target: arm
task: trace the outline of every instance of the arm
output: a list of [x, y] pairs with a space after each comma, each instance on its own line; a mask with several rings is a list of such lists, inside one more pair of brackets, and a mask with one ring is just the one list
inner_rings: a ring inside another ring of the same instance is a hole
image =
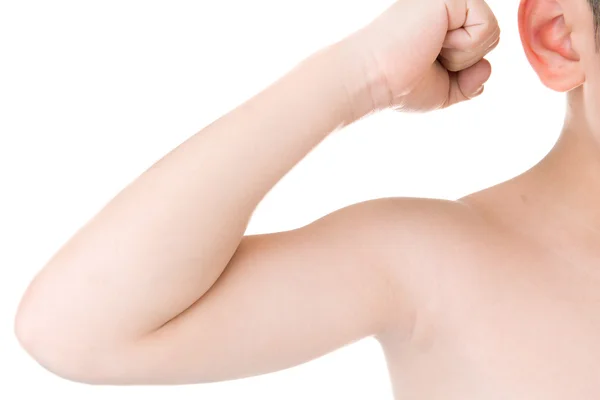
[[[406, 0], [398, 2], [366, 29], [309, 57], [279, 81], [183, 143], [128, 186], [59, 250], [33, 281], [21, 301], [14, 329], [24, 348], [46, 368], [69, 379], [97, 383], [186, 383], [224, 380], [272, 371], [301, 363], [356, 340], [386, 331], [390, 326], [407, 327], [410, 313], [397, 309], [398, 283], [381, 258], [382, 244], [390, 231], [397, 230], [398, 222], [388, 218], [396, 203], [383, 200], [364, 203], [343, 209], [302, 228], [286, 232], [243, 237], [252, 212], [269, 190], [327, 135], [374, 110], [394, 105], [406, 109], [430, 110], [465, 100], [490, 76], [486, 62], [478, 62], [474, 54], [486, 55], [488, 35], [458, 35], [461, 24], [473, 23], [474, 29], [490, 28], [476, 18], [488, 14], [482, 0], [454, 0], [449, 8], [441, 1]], [[445, 59], [466, 69], [450, 74], [437, 60], [448, 29], [454, 32], [446, 39], [462, 49], [446, 49]], [[462, 51], [463, 38], [478, 38], [470, 45], [478, 51]], [[413, 57], [411, 62], [404, 61], [407, 53]]]
[[[31, 285], [23, 299], [16, 321], [17, 336], [40, 363], [60, 374], [89, 381], [118, 365], [130, 368], [119, 380], [198, 381], [218, 373], [208, 371], [215, 358], [191, 353], [192, 349], [217, 352], [224, 365], [218, 376], [226, 377], [225, 370], [252, 373], [249, 365], [235, 367], [232, 353], [228, 359], [223, 352], [237, 347], [239, 354], [258, 355], [263, 348], [256, 341], [304, 342], [309, 348], [265, 362], [260, 370], [287, 364], [334, 347], [333, 343], [301, 331], [303, 326], [313, 325], [312, 334], [341, 330], [334, 340], [335, 344], [374, 333], [382, 325], [381, 298], [365, 293], [367, 304], [361, 307], [352, 296], [368, 289], [356, 285], [364, 280], [372, 285], [385, 285], [380, 274], [370, 278], [367, 264], [339, 253], [356, 238], [327, 238], [348, 226], [337, 217], [294, 232], [242, 238], [252, 212], [270, 188], [330, 132], [353, 121], [361, 112], [351, 109], [369, 88], [349, 84], [366, 82], [360, 69], [352, 70], [349, 50], [340, 43], [315, 54], [265, 91], [200, 132], [157, 163], [123, 191], [69, 241], [48, 263]], [[154, 358], [147, 353], [118, 361], [112, 357], [144, 348], [161, 352], [178, 351], [181, 376], [167, 376], [167, 370], [142, 376], [139, 370]], [[364, 314], [345, 328], [341, 320], [362, 307]], [[224, 340], [225, 334], [243, 327], [244, 341]], [[349, 279], [350, 285], [336, 288], [336, 281]], [[370, 315], [364, 307], [370, 306], [380, 310]], [[323, 307], [318, 315], [316, 305]], [[206, 293], [213, 286], [211, 297]]]

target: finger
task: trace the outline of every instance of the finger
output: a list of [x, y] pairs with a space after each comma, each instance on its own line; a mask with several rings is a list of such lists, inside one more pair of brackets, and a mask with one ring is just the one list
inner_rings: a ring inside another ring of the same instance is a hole
[[446, 0], [449, 19], [449, 31], [446, 36], [439, 60], [449, 71], [459, 71], [475, 64], [498, 45], [500, 34], [500, 29], [494, 14], [484, 0]]
[[446, 0], [448, 17], [448, 31], [443, 47], [453, 48], [466, 51], [476, 47], [488, 39], [498, 28], [498, 22], [493, 12], [487, 3], [483, 0]]
[[487, 60], [483, 59], [472, 66], [459, 72], [450, 72], [450, 86], [447, 101], [444, 107], [448, 107], [452, 105], [472, 99], [478, 96], [483, 92], [484, 84], [488, 81], [491, 74], [491, 65]]
[[461, 71], [474, 65], [482, 59], [499, 45], [500, 39], [498, 35], [493, 43], [489, 44], [486, 43], [486, 47], [473, 52], [461, 52], [453, 50], [444, 49], [438, 57], [438, 61], [448, 70], [454, 72]]

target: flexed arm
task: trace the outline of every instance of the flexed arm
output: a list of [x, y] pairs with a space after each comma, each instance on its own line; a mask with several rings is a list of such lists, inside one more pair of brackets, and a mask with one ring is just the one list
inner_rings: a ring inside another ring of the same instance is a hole
[[[389, 202], [377, 201], [352, 206], [293, 231], [244, 237], [248, 221], [260, 201], [279, 180], [329, 134], [376, 110], [400, 104], [408, 108], [434, 109], [467, 99], [489, 76], [485, 63], [472, 59], [458, 75], [448, 71], [437, 60], [453, 20], [444, 2], [408, 0], [397, 3], [366, 28], [312, 55], [265, 90], [190, 138], [146, 171], [115, 198], [61, 248], [32, 282], [21, 302], [15, 326], [17, 335], [27, 351], [49, 370], [70, 379], [94, 383], [186, 383], [222, 380], [277, 370], [311, 359], [352, 341], [380, 332], [396, 320], [394, 286], [379, 253], [382, 222], [390, 211]], [[458, 7], [452, 13], [466, 15], [466, 8]], [[454, 65], [465, 55], [456, 50]], [[412, 61], [400, 62], [404, 54], [412, 55]], [[484, 2], [474, 2], [485, 12]], [[488, 49], [477, 52], [480, 60]]]

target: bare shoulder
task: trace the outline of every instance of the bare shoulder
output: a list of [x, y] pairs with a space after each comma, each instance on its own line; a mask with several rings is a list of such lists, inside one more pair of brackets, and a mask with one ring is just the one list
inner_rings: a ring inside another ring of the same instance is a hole
[[[490, 228], [489, 223], [482, 218], [480, 213], [466, 202], [440, 199], [400, 197], [378, 199], [356, 204], [331, 215], [337, 214], [340, 218], [348, 214], [355, 223], [357, 218], [365, 217], [361, 224], [361, 228], [379, 242], [386, 254], [391, 256], [414, 259], [425, 255], [418, 251], [436, 246], [437, 248], [452, 247], [466, 239], [474, 238]], [[435, 256], [435, 252], [429, 252], [429, 256]]]
[[333, 214], [342, 217], [347, 215], [354, 225], [358, 219], [363, 239], [375, 243], [380, 257], [396, 273], [417, 269], [421, 271], [466, 260], [489, 239], [499, 232], [490, 221], [485, 219], [477, 209], [468, 203], [458, 200], [400, 197], [394, 198], [383, 198], [357, 204]]
[[495, 249], [501, 249], [506, 238], [501, 232], [474, 207], [469, 203], [458, 200], [398, 197], [373, 200], [353, 206], [354, 213], [371, 216], [362, 226], [363, 232], [378, 245], [378, 254], [396, 293], [394, 315], [389, 331], [382, 332], [377, 338], [385, 341], [390, 330], [393, 342], [402, 342], [403, 336], [406, 340], [413, 332], [413, 327], [417, 314], [424, 315], [424, 310], [443, 310], [445, 299], [477, 270], [481, 270], [489, 259], [494, 257]]
[[387, 262], [414, 259], [423, 255], [421, 251], [432, 246], [441, 247], [454, 244], [470, 237], [474, 237], [481, 233], [481, 229], [486, 229], [486, 223], [472, 207], [464, 202], [451, 200], [409, 197], [390, 197], [370, 200], [346, 206], [321, 218], [302, 228], [328, 230], [332, 241], [337, 237], [356, 246], [355, 250], [366, 248], [371, 257]]
[[445, 227], [449, 224], [456, 228], [455, 224], [459, 223], [459, 225], [470, 224], [477, 221], [481, 222], [480, 218], [468, 204], [459, 200], [453, 200], [411, 197], [389, 197], [370, 200], [352, 205], [329, 215], [340, 215], [365, 216], [374, 223], [379, 224], [383, 223], [385, 227], [395, 230], [409, 228], [417, 229], [412, 233], [424, 232], [430, 229]]

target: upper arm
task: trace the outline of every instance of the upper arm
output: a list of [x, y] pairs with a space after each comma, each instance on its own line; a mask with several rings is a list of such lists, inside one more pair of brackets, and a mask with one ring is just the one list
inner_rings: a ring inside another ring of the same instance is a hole
[[101, 372], [94, 375], [101, 382], [122, 383], [195, 383], [227, 380], [272, 372], [301, 364], [365, 337], [376, 335], [386, 329], [399, 314], [397, 286], [381, 256], [389, 229], [385, 229], [392, 199], [365, 202], [342, 209], [301, 228], [284, 232], [245, 236], [222, 274], [210, 290], [192, 306], [156, 331], [116, 351], [104, 354], [99, 361]]

